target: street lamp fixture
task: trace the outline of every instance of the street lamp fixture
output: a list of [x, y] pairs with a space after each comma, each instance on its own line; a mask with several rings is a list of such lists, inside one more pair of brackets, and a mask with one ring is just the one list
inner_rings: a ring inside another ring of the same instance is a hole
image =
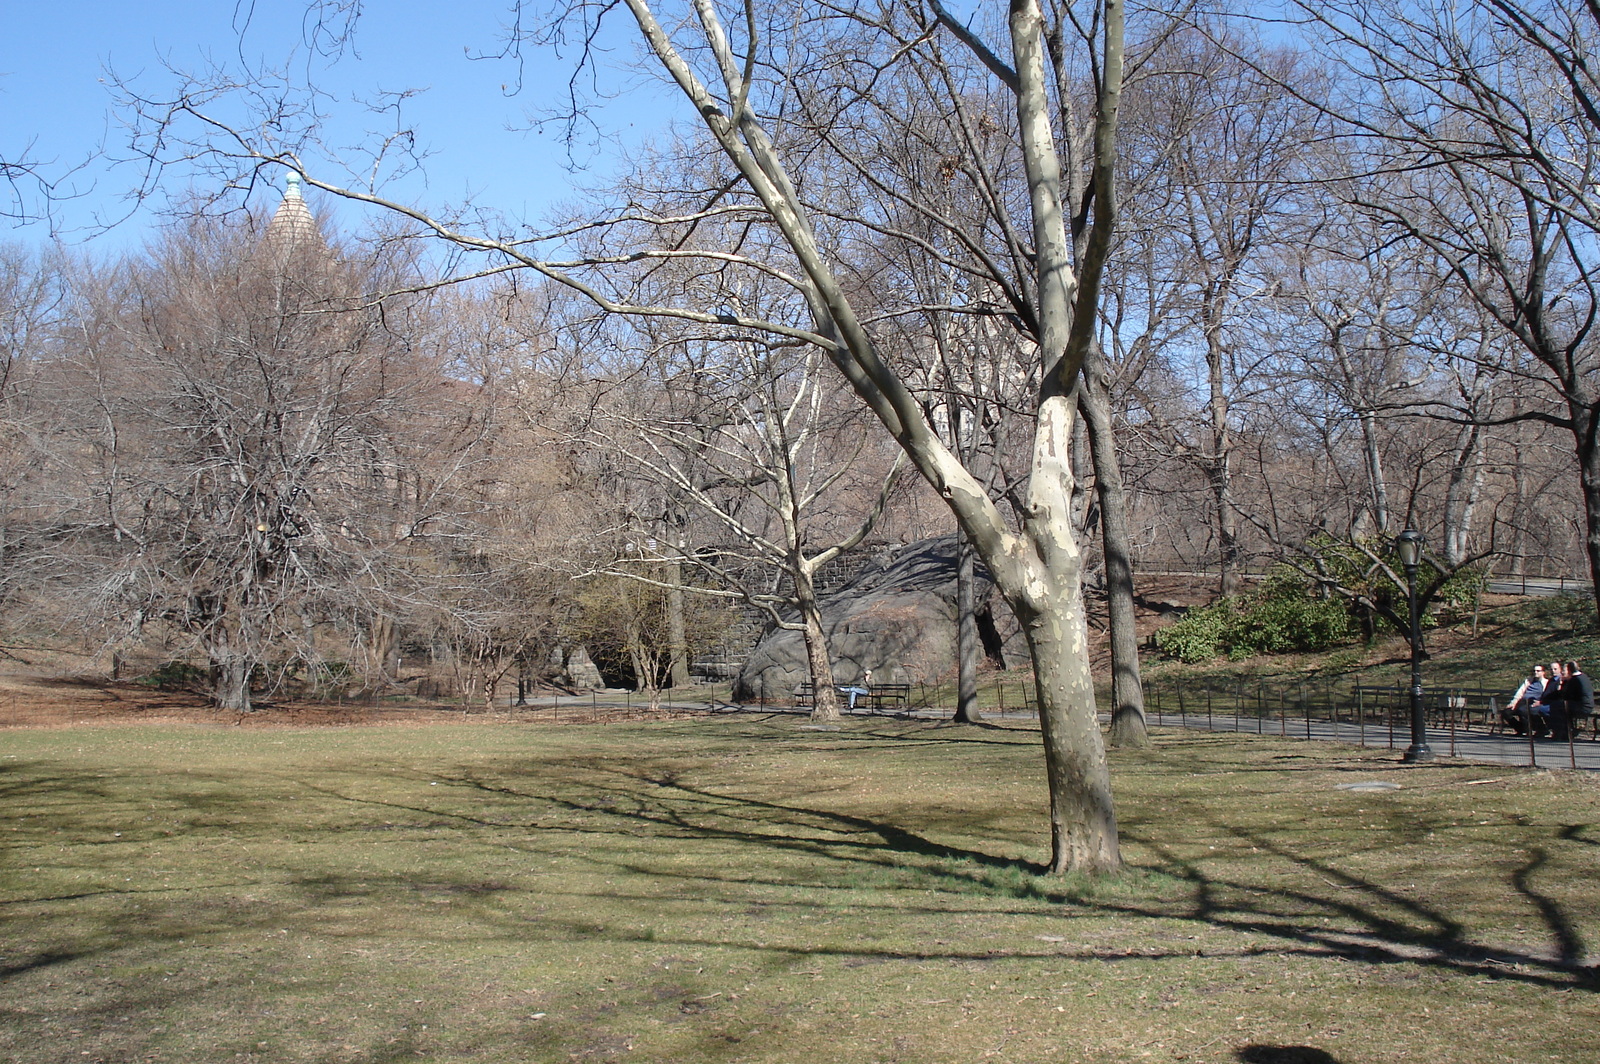
[[1423, 538], [1416, 530], [1408, 528], [1397, 537], [1395, 548], [1405, 572], [1408, 598], [1411, 679], [1410, 698], [1411, 720], [1411, 743], [1403, 755], [1403, 761], [1409, 763], [1431, 761], [1434, 755], [1427, 742], [1421, 673], [1421, 646], [1420, 613], [1416, 587], [1416, 579], [1423, 548]]

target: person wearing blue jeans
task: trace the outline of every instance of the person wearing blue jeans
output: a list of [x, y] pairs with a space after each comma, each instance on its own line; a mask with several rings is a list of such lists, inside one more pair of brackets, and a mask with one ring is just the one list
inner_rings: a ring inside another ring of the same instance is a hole
[[870, 669], [865, 671], [861, 680], [858, 684], [839, 687], [840, 693], [849, 695], [848, 710], [854, 711], [858, 697], [869, 694], [872, 674]]

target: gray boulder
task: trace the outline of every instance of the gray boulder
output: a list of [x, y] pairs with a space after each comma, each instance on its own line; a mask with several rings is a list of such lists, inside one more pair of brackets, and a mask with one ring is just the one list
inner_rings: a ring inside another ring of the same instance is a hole
[[[836, 683], [853, 683], [871, 669], [874, 682], [935, 683], [954, 675], [956, 667], [956, 537], [947, 536], [912, 543], [865, 567], [853, 581], [821, 602], [823, 622], [829, 640]], [[809, 675], [802, 632], [776, 629], [762, 638], [744, 665], [732, 690], [735, 700], [787, 699]], [[1017, 624], [994, 590], [987, 570], [978, 563], [976, 597], [980, 637], [989, 658], [1000, 666], [1023, 655]]]

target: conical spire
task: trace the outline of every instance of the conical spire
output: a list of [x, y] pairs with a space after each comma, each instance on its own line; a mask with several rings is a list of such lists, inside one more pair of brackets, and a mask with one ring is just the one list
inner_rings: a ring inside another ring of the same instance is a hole
[[298, 247], [320, 239], [315, 222], [301, 194], [300, 188], [302, 177], [298, 172], [292, 170], [287, 173], [285, 194], [267, 227], [267, 241], [276, 252], [286, 255]]

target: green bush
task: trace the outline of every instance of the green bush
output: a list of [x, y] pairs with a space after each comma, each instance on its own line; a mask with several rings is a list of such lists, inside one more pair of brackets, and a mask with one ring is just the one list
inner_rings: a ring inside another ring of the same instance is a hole
[[1341, 601], [1315, 597], [1293, 574], [1278, 574], [1269, 579], [1260, 590], [1246, 595], [1230, 596], [1191, 611], [1180, 621], [1156, 633], [1156, 644], [1167, 654], [1189, 664], [1205, 662], [1224, 655], [1235, 660], [1262, 653], [1323, 650], [1350, 639], [1353, 629], [1348, 611]]
[[205, 669], [180, 661], [170, 661], [163, 664], [148, 674], [138, 679], [137, 683], [165, 690], [179, 690], [202, 689], [208, 684], [208, 676]]
[[1210, 661], [1223, 654], [1224, 634], [1235, 613], [1236, 597], [1227, 597], [1205, 606], [1192, 608], [1177, 622], [1156, 632], [1154, 641], [1163, 652], [1185, 663], [1192, 664]]

